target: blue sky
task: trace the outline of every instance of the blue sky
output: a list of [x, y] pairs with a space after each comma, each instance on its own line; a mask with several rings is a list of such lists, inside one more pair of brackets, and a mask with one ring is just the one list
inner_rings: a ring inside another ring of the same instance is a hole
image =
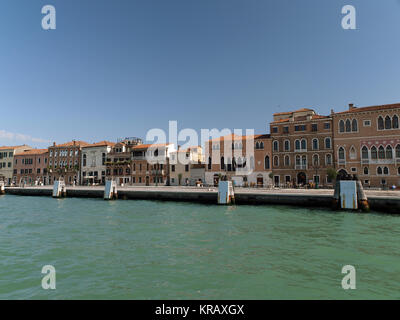
[[[168, 120], [178, 120], [179, 129], [188, 128], [254, 128], [257, 133], [268, 133], [267, 124], [272, 118], [272, 113], [306, 107], [315, 108], [320, 114], [328, 114], [332, 108], [337, 111], [344, 110], [349, 102], [362, 106], [400, 102], [400, 0], [346, 0], [111, 0], [5, 0], [0, 3], [0, 145], [26, 143], [39, 147], [48, 147], [47, 140], [62, 143], [76, 138], [90, 142], [127, 136], [145, 137], [147, 130], [154, 128], [168, 128]], [[41, 28], [41, 7], [47, 4], [54, 5], [57, 11], [57, 30], [45, 31]], [[357, 30], [342, 30], [341, 25], [341, 8], [347, 4], [355, 5], [357, 12]]]

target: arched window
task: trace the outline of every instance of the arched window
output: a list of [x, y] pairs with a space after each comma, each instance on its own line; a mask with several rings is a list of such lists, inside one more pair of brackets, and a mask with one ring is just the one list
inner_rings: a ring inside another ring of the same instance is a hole
[[355, 150], [354, 146], [352, 146], [349, 153], [350, 159], [354, 160], [355, 159], [357, 158], [356, 150]]
[[274, 156], [274, 167], [278, 167], [279, 165], [279, 157], [278, 156]]
[[298, 154], [296, 157], [296, 165], [298, 168], [301, 164], [301, 158]]
[[211, 170], [211, 168], [212, 160], [210, 156], [208, 159], [208, 169]]
[[393, 159], [393, 149], [389, 144], [386, 148], [386, 159]]
[[344, 133], [345, 131], [345, 125], [343, 120], [340, 120], [339, 123], [339, 132]]
[[371, 159], [376, 160], [378, 156], [377, 148], [374, 146], [371, 148]]
[[398, 175], [400, 175], [400, 167], [398, 167]]
[[386, 116], [385, 119], [385, 129], [391, 129], [391, 123], [392, 125], [391, 118], [388, 116]]
[[358, 130], [358, 124], [356, 119], [353, 119], [352, 122], [352, 130], [353, 132], [357, 132]]
[[381, 167], [378, 167], [377, 169], [377, 173], [378, 175], [382, 175], [383, 172]]
[[267, 154], [267, 156], [265, 156], [264, 163], [265, 169], [270, 169], [270, 158]]
[[392, 128], [394, 129], [398, 129], [399, 127], [399, 119], [397, 115], [394, 115], [392, 119]]
[[83, 166], [86, 166], [87, 162], [87, 157], [85, 153], [83, 156]]
[[300, 140], [296, 140], [295, 143], [295, 148], [296, 150], [300, 150], [301, 148], [300, 144]]
[[319, 157], [316, 153], [314, 156], [313, 154], [313, 166], [318, 166], [319, 164]]
[[288, 166], [286, 167], [290, 166], [290, 157], [287, 155], [285, 155], [284, 162], [285, 166]]
[[302, 157], [302, 167], [305, 169], [307, 166], [307, 158], [304, 154]]
[[362, 159], [367, 159], [369, 158], [368, 149], [366, 146], [363, 146], [362, 151]]
[[400, 158], [400, 144], [396, 146], [396, 158]]
[[260, 149], [264, 149], [264, 143], [262, 141], [260, 144]]
[[378, 153], [379, 159], [385, 159], [385, 150], [383, 146], [380, 146], [378, 149]]
[[349, 119], [347, 119], [345, 125], [346, 132], [351, 132], [351, 123]]
[[369, 174], [369, 170], [368, 167], [364, 167], [364, 171], [363, 169], [364, 175], [368, 175]]
[[260, 145], [259, 142], [256, 142], [255, 149], [257, 149], [255, 150], [260, 149]]
[[312, 140], [313, 151], [314, 150], [318, 150], [319, 148], [318, 138], [317, 140], [316, 138]]
[[301, 142], [301, 149], [303, 150], [307, 150], [307, 141], [304, 139], [302, 139]]
[[273, 144], [273, 150], [277, 152], [278, 150], [279, 152], [279, 145], [278, 141], [274, 141]]
[[326, 157], [326, 165], [332, 165], [332, 158], [331, 154], [327, 154]]
[[389, 175], [389, 171], [388, 167], [384, 167], [383, 172], [384, 175]]
[[345, 160], [345, 151], [343, 147], [340, 147], [338, 151], [339, 159], [340, 160]]
[[329, 137], [325, 138], [325, 147], [326, 149], [330, 149], [331, 147], [331, 139], [332, 138]]
[[284, 145], [285, 151], [290, 151], [290, 141], [289, 140], [285, 140]]
[[382, 116], [379, 116], [378, 121], [378, 128], [379, 130], [383, 130], [384, 128], [384, 121]]
[[221, 170], [225, 170], [225, 162], [224, 157], [221, 157], [221, 163], [220, 164]]

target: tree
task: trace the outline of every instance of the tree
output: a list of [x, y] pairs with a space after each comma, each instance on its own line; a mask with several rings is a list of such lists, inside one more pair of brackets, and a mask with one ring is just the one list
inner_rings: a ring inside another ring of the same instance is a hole
[[334, 168], [328, 168], [327, 171], [328, 178], [333, 181], [334, 180], [336, 179], [338, 173], [337, 172]]

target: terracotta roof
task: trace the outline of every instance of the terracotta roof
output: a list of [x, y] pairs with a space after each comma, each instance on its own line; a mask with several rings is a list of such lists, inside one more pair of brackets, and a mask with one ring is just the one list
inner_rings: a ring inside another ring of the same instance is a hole
[[104, 146], [110, 146], [112, 147], [116, 145], [116, 143], [107, 141], [101, 141], [96, 143], [95, 143], [82, 147], [85, 148], [95, 147]]
[[137, 150], [143, 149], [147, 149], [151, 147], [164, 147], [170, 145], [170, 143], [165, 143], [161, 144], [145, 144], [134, 146], [131, 148]]
[[312, 109], [306, 108], [302, 108], [293, 112], [302, 112], [311, 111], [315, 111]]
[[275, 116], [284, 115], [288, 115], [294, 113], [292, 112], [281, 112], [277, 113], [272, 114]]
[[355, 107], [354, 109], [341, 112], [333, 113], [336, 114], [356, 113], [358, 112], [377, 111], [382, 110], [393, 109], [400, 108], [400, 103], [395, 103], [397, 104], [380, 105], [376, 106], [360, 107]]
[[278, 123], [289, 122], [290, 119], [286, 118], [288, 119], [283, 119], [271, 122], [271, 124]]
[[259, 135], [254, 139], [268, 139], [272, 136], [269, 134], [261, 134], [263, 135]]
[[25, 147], [30, 147], [26, 145], [21, 145], [19, 146], [2, 146], [1, 145], [0, 150], [10, 150], [8, 149], [14, 150], [18, 148]]
[[302, 108], [295, 111], [285, 112], [274, 113], [273, 115], [275, 116], [286, 115], [290, 115], [294, 113], [300, 112], [304, 112], [311, 111], [316, 112], [312, 109], [306, 108]]
[[[56, 143], [55, 147], [69, 147], [74, 146], [74, 142], [75, 144], [75, 146], [86, 147], [84, 146], [89, 146], [90, 144], [84, 141], [72, 141], [62, 144], [57, 145]], [[53, 147], [54, 147], [54, 145], [50, 146]]]
[[17, 158], [17, 156], [32, 155], [37, 155], [44, 154], [48, 152], [48, 149], [30, 149], [32, 150], [27, 150], [15, 155]]

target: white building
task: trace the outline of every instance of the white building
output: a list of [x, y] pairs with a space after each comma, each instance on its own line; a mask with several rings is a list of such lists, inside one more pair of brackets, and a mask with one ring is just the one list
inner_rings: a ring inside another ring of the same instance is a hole
[[81, 159], [81, 180], [83, 185], [90, 184], [105, 184], [106, 174], [106, 162], [108, 154], [111, 152], [113, 147], [115, 143], [106, 141], [102, 141], [82, 148]]

